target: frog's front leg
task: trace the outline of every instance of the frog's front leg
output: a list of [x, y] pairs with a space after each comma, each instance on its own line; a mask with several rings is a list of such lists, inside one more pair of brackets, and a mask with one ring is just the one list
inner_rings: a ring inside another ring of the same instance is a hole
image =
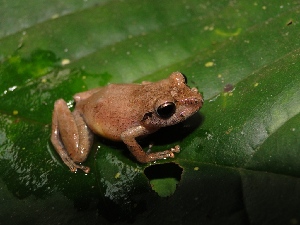
[[76, 109], [72, 113], [69, 109], [66, 103], [63, 99], [60, 99], [55, 102], [53, 114], [52, 119], [52, 130], [51, 141], [53, 145], [65, 164], [69, 167], [72, 172], [74, 172], [78, 169], [80, 169], [87, 173], [89, 172], [90, 168], [76, 163], [84, 162], [86, 158], [90, 149], [93, 139], [93, 135], [92, 133], [85, 123], [82, 117]]
[[141, 126], [137, 126], [127, 130], [121, 134], [121, 138], [123, 141], [127, 146], [130, 151], [139, 162], [144, 163], [155, 161], [159, 159], [170, 158], [174, 158], [174, 153], [176, 153], [180, 152], [180, 147], [177, 145], [169, 150], [161, 151], [162, 152], [148, 153], [144, 152], [140, 145], [137, 142], [135, 138], [144, 135], [148, 134], [149, 132], [145, 127]]

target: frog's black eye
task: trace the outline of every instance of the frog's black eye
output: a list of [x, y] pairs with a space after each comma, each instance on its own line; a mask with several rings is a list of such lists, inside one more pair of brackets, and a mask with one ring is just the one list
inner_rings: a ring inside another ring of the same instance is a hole
[[187, 84], [188, 80], [187, 82], [187, 78], [185, 74], [181, 73], [183, 75], [184, 79], [184, 83]]
[[172, 102], [165, 102], [156, 109], [157, 114], [162, 118], [166, 119], [167, 118], [171, 117], [175, 112], [176, 111], [176, 107], [174, 103]]

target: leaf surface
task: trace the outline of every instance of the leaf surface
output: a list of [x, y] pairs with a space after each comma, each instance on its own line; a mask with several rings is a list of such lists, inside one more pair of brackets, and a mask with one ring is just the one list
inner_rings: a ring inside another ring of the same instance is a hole
[[[0, 187], [1, 207], [0, 220], [8, 224], [41, 223], [77, 224], [134, 222], [138, 224], [162, 223], [191, 224], [200, 222], [204, 224], [295, 224], [300, 218], [299, 208], [300, 144], [300, 82], [299, 15], [300, 5], [298, 1], [280, 2], [217, 1], [197, 1], [189, 0], [176, 3], [172, 1], [140, 1], [136, 0], [120, 1], [107, 0], [71, 1], [18, 1], [1, 1], [0, 14], [0, 97]], [[204, 95], [205, 103], [200, 112], [183, 123], [162, 129], [141, 142], [144, 149], [153, 142], [153, 152], [170, 148], [179, 143], [181, 151], [174, 159], [162, 160], [150, 166], [136, 163], [129, 153], [125, 145], [111, 142], [100, 137], [96, 139], [88, 159], [84, 164], [91, 167], [91, 173], [87, 175], [81, 173], [71, 174], [50, 144], [51, 116], [55, 99], [64, 98], [71, 106], [73, 94], [110, 83], [154, 81], [166, 78], [172, 71], [180, 71], [187, 75], [189, 85], [197, 87]], [[158, 171], [172, 171], [163, 176]]]

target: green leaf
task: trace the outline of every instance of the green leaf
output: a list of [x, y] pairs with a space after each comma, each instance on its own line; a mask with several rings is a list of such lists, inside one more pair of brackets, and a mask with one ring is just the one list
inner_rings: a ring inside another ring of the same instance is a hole
[[[198, 1], [188, 0], [180, 2], [135, 0], [121, 1], [98, 0], [80, 1], [23, 1], [17, 0], [0, 3], [0, 153], [0, 224], [98, 224], [133, 222], [140, 224], [160, 223], [169, 224], [299, 224], [300, 191], [299, 187], [300, 167], [298, 161], [300, 154], [300, 80], [299, 15], [300, 5], [298, 1], [283, 2], [213, 1]], [[81, 172], [72, 174], [61, 160], [50, 142], [51, 116], [55, 99], [64, 98], [72, 108], [72, 94], [114, 82], [121, 83], [161, 80], [174, 71], [180, 71], [188, 76], [188, 85], [197, 87], [206, 99], [200, 112], [183, 123], [163, 129], [141, 141], [145, 151], [148, 144], [154, 143], [153, 151], [168, 149], [177, 144], [181, 145], [181, 151], [175, 158], [144, 165], [137, 163], [129, 153], [124, 144], [111, 142], [100, 137], [96, 139], [88, 159], [84, 164], [91, 167], [91, 173], [87, 175]]]
[[168, 197], [172, 195], [173, 195], [176, 190], [178, 184], [181, 179], [182, 172], [182, 168], [176, 164], [172, 163], [165, 163], [167, 164], [162, 164], [154, 165], [147, 167], [144, 172], [147, 177], [148, 178], [152, 188], [159, 196], [164, 197]]

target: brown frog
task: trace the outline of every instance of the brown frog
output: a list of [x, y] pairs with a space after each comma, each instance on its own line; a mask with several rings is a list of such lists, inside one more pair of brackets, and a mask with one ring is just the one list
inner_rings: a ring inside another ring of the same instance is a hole
[[88, 174], [90, 168], [79, 164], [86, 160], [92, 144], [94, 133], [114, 141], [123, 141], [137, 161], [141, 163], [145, 163], [161, 159], [174, 157], [174, 153], [178, 153], [181, 149], [178, 145], [171, 149], [153, 153], [145, 153], [136, 140], [137, 137], [144, 136], [154, 132], [163, 127], [173, 125], [183, 121], [195, 113], [202, 107], [203, 101], [202, 97], [196, 88], [189, 88], [185, 76], [179, 72], [174, 72], [168, 78], [155, 82], [142, 82], [142, 84], [110, 84], [105, 87], [96, 88], [88, 91], [75, 94], [74, 99], [76, 103], [75, 109], [71, 112], [63, 99], [60, 99], [55, 102], [52, 120], [52, 133], [51, 140], [56, 150], [66, 165], [74, 172], [79, 168]]

